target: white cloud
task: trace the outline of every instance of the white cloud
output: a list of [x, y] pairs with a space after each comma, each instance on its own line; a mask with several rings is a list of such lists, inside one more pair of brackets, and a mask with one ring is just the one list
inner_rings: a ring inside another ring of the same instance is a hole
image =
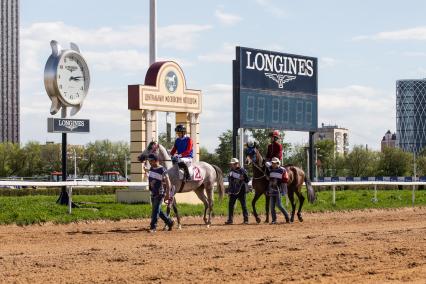
[[162, 47], [169, 48], [186, 51], [193, 50], [196, 46], [196, 41], [201, 34], [213, 28], [209, 25], [171, 25], [169, 26], [159, 28], [158, 37], [158, 42]]
[[320, 60], [320, 67], [332, 67], [336, 65], [337, 61], [337, 60], [331, 57], [321, 57]]
[[[282, 8], [277, 4], [273, 3], [273, 1], [271, 0], [256, 0], [256, 3], [262, 7], [265, 11], [275, 16], [276, 17], [281, 18], [286, 16], [286, 14]], [[281, 1], [276, 2], [279, 3], [283, 4], [282, 3]]]
[[421, 26], [419, 27], [411, 28], [407, 29], [403, 29], [392, 31], [381, 32], [371, 35], [365, 35], [357, 36], [353, 38], [354, 41], [369, 40], [396, 40], [394, 41], [403, 40], [426, 40], [426, 26]]
[[426, 52], [406, 52], [402, 53], [403, 56], [412, 57], [426, 57]]
[[210, 53], [204, 54], [198, 56], [198, 60], [204, 62], [228, 63], [233, 62], [231, 61], [235, 59], [235, 48], [236, 44], [234, 44], [224, 43], [221, 48], [221, 49]]
[[318, 97], [319, 103], [319, 125], [322, 122], [336, 124], [341, 127], [349, 128], [350, 134], [350, 141], [351, 145], [358, 144], [368, 144], [371, 148], [379, 149], [381, 138], [388, 128], [395, 131], [396, 119], [395, 100], [394, 91], [385, 92], [371, 87], [358, 85], [351, 85], [341, 88], [329, 88], [320, 90]]
[[215, 12], [215, 15], [216, 17], [220, 22], [221, 23], [225, 25], [233, 25], [241, 21], [242, 19], [243, 18], [238, 15], [234, 14], [226, 13], [219, 9], [218, 8]]

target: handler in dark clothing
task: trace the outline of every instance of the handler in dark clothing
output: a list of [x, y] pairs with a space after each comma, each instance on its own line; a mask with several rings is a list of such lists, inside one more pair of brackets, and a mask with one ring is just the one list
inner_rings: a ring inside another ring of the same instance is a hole
[[173, 230], [172, 229], [174, 222], [170, 217], [164, 214], [161, 208], [164, 198], [168, 199], [170, 192], [171, 184], [165, 168], [160, 165], [159, 164], [157, 155], [151, 153], [148, 157], [149, 162], [151, 167], [148, 175], [149, 179], [149, 189], [151, 193], [152, 212], [151, 219], [150, 228], [150, 232], [156, 232], [157, 222], [159, 216], [168, 226], [169, 230]]
[[229, 213], [228, 220], [224, 223], [229, 225], [233, 223], [233, 216], [235, 204], [237, 199], [240, 201], [243, 213], [244, 220], [244, 224], [248, 224], [248, 212], [246, 204], [246, 194], [247, 184], [249, 180], [247, 172], [244, 168], [240, 167], [239, 160], [235, 158], [232, 158], [230, 164], [231, 168], [230, 172], [228, 176], [229, 185], [227, 193], [229, 194]]

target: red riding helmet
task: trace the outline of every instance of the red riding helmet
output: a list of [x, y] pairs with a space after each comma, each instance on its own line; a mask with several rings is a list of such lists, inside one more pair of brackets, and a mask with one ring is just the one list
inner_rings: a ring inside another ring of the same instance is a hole
[[280, 133], [279, 130], [274, 130], [274, 131], [270, 133], [270, 137], [275, 137], [279, 138], [280, 137]]

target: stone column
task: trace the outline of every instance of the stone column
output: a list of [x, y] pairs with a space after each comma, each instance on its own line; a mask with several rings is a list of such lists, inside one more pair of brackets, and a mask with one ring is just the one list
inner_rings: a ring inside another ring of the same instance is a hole
[[146, 147], [146, 115], [144, 110], [131, 110], [131, 120], [130, 131], [131, 131], [130, 144], [131, 171], [130, 176], [132, 182], [140, 182], [144, 180], [143, 173], [143, 168], [142, 163], [139, 162], [137, 158]]
[[193, 141], [194, 159], [197, 163], [199, 161], [200, 157], [199, 137], [199, 114], [194, 113], [190, 113], [189, 115], [190, 119], [190, 134], [191, 138]]

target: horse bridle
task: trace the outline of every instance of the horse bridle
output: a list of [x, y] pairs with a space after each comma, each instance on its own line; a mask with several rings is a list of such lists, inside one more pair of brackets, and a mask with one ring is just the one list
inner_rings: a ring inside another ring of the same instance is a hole
[[[258, 166], [256, 162], [254, 162], [252, 158], [250, 158], [254, 167], [256, 167], [262, 174], [263, 172], [263, 175], [259, 177], [254, 177], [251, 179], [262, 179], [262, 178], [266, 177], [266, 174], [260, 166]], [[249, 157], [251, 156], [249, 155], [248, 155]]]

